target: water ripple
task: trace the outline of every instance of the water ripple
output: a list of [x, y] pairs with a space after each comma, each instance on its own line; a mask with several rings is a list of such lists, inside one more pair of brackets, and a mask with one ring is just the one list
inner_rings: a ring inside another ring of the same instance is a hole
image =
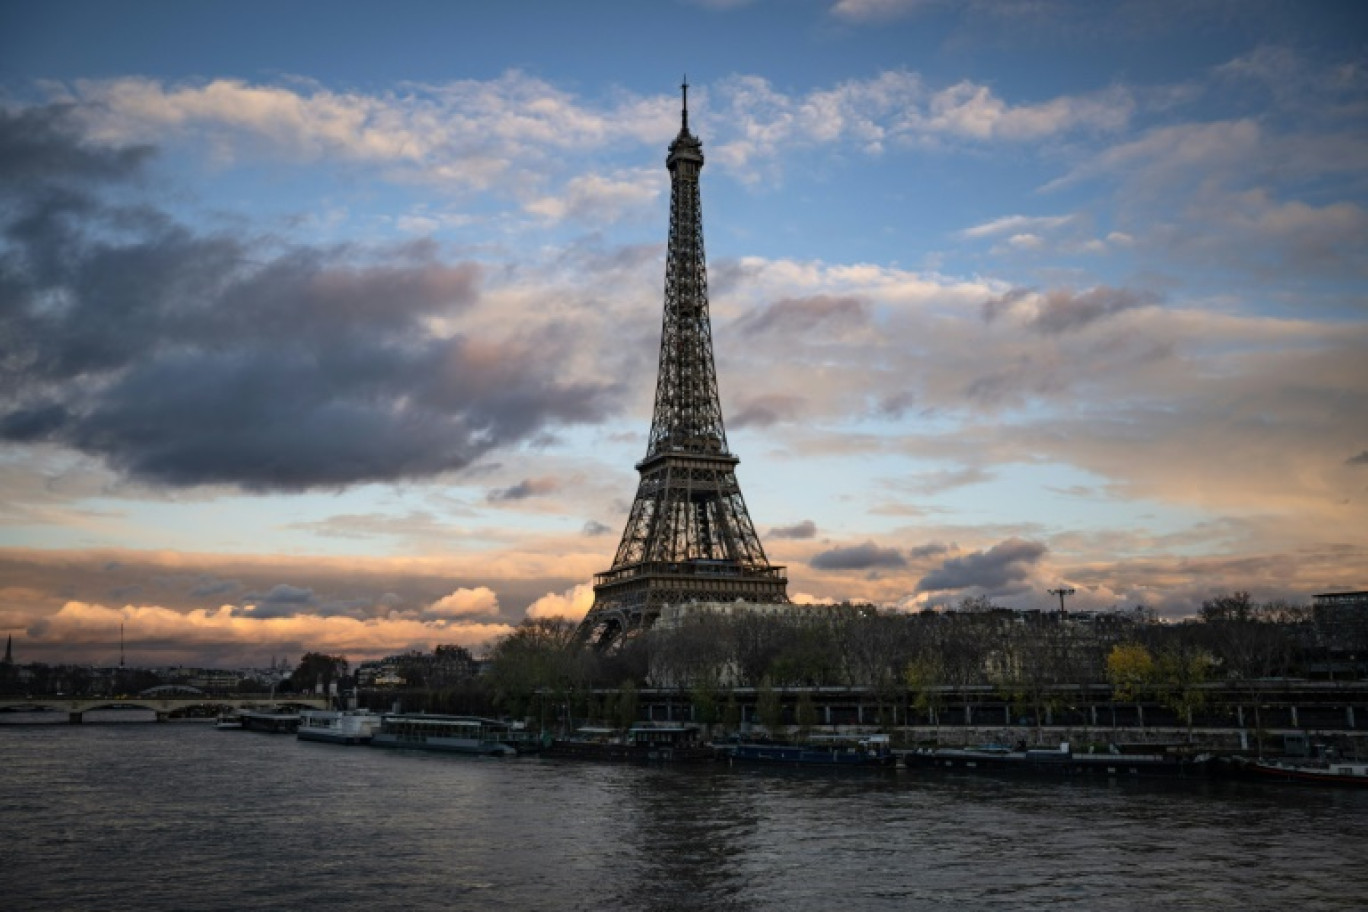
[[906, 772], [873, 775], [725, 767], [634, 767], [537, 760], [498, 761], [322, 745], [191, 724], [15, 727], [0, 730], [0, 889], [6, 908], [144, 910], [363, 909], [620, 910], [631, 912], [866, 909], [933, 910], [1042, 908], [1087, 910], [1360, 909], [1368, 905], [1368, 794], [1233, 784], [1045, 781]]

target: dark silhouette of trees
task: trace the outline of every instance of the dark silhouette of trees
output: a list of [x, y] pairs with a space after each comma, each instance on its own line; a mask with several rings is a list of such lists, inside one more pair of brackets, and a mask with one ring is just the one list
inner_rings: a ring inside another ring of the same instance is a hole
[[564, 727], [573, 719], [575, 704], [585, 704], [593, 677], [595, 658], [591, 651], [581, 648], [575, 636], [577, 624], [561, 618], [526, 619], [512, 633], [496, 642], [491, 652], [487, 679], [495, 703], [515, 716], [534, 714], [545, 724], [552, 709]]
[[319, 688], [324, 695], [330, 693], [332, 683], [341, 679], [348, 672], [349, 662], [345, 657], [315, 652], [307, 652], [302, 658], [291, 676], [291, 685], [294, 690], [300, 692], [309, 692]]

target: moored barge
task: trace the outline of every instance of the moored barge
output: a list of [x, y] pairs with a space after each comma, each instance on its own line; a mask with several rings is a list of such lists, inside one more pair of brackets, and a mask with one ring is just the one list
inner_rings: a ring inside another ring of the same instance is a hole
[[762, 740], [744, 740], [720, 744], [718, 748], [722, 756], [732, 761], [788, 765], [849, 766], [872, 767], [892, 766], [895, 760], [888, 734], [867, 735], [815, 735], [801, 742], [789, 742]]
[[700, 732], [696, 726], [676, 725], [638, 725], [621, 734], [608, 729], [594, 728], [581, 729], [573, 738], [553, 740], [543, 753], [552, 758], [627, 762], [669, 762], [714, 760], [718, 754], [712, 746], [702, 742]]
[[291, 734], [296, 732], [300, 723], [300, 715], [296, 712], [253, 710], [244, 709], [237, 712], [241, 729], [274, 734]]
[[997, 745], [962, 748], [921, 749], [897, 753], [899, 763], [911, 768], [980, 772], [1017, 772], [1054, 775], [1118, 777], [1207, 778], [1213, 771], [1213, 756], [1208, 753], [1191, 753], [1160, 748], [1145, 748], [1114, 749], [1104, 753], [1074, 753], [1067, 742], [1054, 749], [1009, 748]]
[[1232, 757], [1224, 760], [1221, 767], [1222, 771], [1240, 778], [1268, 782], [1279, 782], [1308, 785], [1324, 785], [1357, 788], [1368, 788], [1368, 763], [1333, 760], [1313, 762]]
[[419, 714], [384, 714], [370, 741], [371, 746], [449, 752], [499, 757], [517, 755], [518, 749], [514, 746], [520, 739], [509, 723], [481, 717]]

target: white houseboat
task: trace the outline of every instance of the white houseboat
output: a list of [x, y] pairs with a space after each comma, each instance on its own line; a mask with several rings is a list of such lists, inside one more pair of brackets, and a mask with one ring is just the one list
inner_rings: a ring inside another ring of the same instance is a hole
[[306, 710], [300, 712], [300, 721], [297, 733], [298, 739], [352, 745], [369, 743], [380, 724], [381, 716], [368, 710], [331, 711], [325, 710]]

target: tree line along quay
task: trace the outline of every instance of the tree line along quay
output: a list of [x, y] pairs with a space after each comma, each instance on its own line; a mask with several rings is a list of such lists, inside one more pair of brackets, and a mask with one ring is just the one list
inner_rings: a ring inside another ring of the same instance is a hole
[[[1275, 750], [1309, 736], [1353, 753], [1368, 752], [1368, 592], [1318, 600], [1311, 606], [1253, 600], [1240, 592], [1207, 600], [1196, 618], [1165, 624], [1144, 608], [1111, 612], [1022, 611], [995, 607], [985, 599], [966, 599], [953, 610], [905, 613], [852, 604], [795, 606], [693, 605], [665, 611], [655, 625], [603, 652], [583, 646], [572, 621], [529, 619], [478, 658], [459, 645], [403, 654], [354, 668], [344, 657], [309, 652], [274, 684], [277, 693], [349, 693], [370, 709], [501, 715], [562, 732], [587, 723], [624, 727], [635, 721], [688, 721], [722, 733], [754, 725], [774, 733], [843, 728], [882, 729], [904, 743], [964, 743], [990, 736], [1042, 744], [1073, 741], [1181, 741], [1220, 747]], [[76, 677], [30, 674], [23, 685], [31, 691], [55, 680], [75, 693]], [[16, 692], [18, 667], [5, 667], [5, 691]], [[149, 671], [127, 670], [140, 684], [159, 680]], [[243, 680], [236, 689], [261, 692], [263, 681]]]
[[568, 724], [588, 718], [621, 725], [636, 719], [688, 721], [729, 730], [750, 722], [774, 730], [845, 726], [881, 728], [904, 740], [956, 742], [1009, 728], [1016, 739], [1048, 743], [1063, 736], [1103, 738], [1115, 728], [1132, 740], [1174, 739], [1255, 748], [1268, 732], [1316, 732], [1349, 748], [1368, 749], [1368, 597], [1302, 606], [1281, 602], [1257, 603], [1244, 592], [1208, 599], [1196, 618], [1164, 624], [1147, 610], [1072, 613], [1009, 610], [970, 598], [951, 611], [889, 612], [865, 605], [791, 606], [767, 613], [736, 605], [665, 612], [655, 626], [608, 655], [576, 648], [572, 625], [546, 620], [528, 622], [492, 649], [481, 687], [496, 707], [512, 715]]

